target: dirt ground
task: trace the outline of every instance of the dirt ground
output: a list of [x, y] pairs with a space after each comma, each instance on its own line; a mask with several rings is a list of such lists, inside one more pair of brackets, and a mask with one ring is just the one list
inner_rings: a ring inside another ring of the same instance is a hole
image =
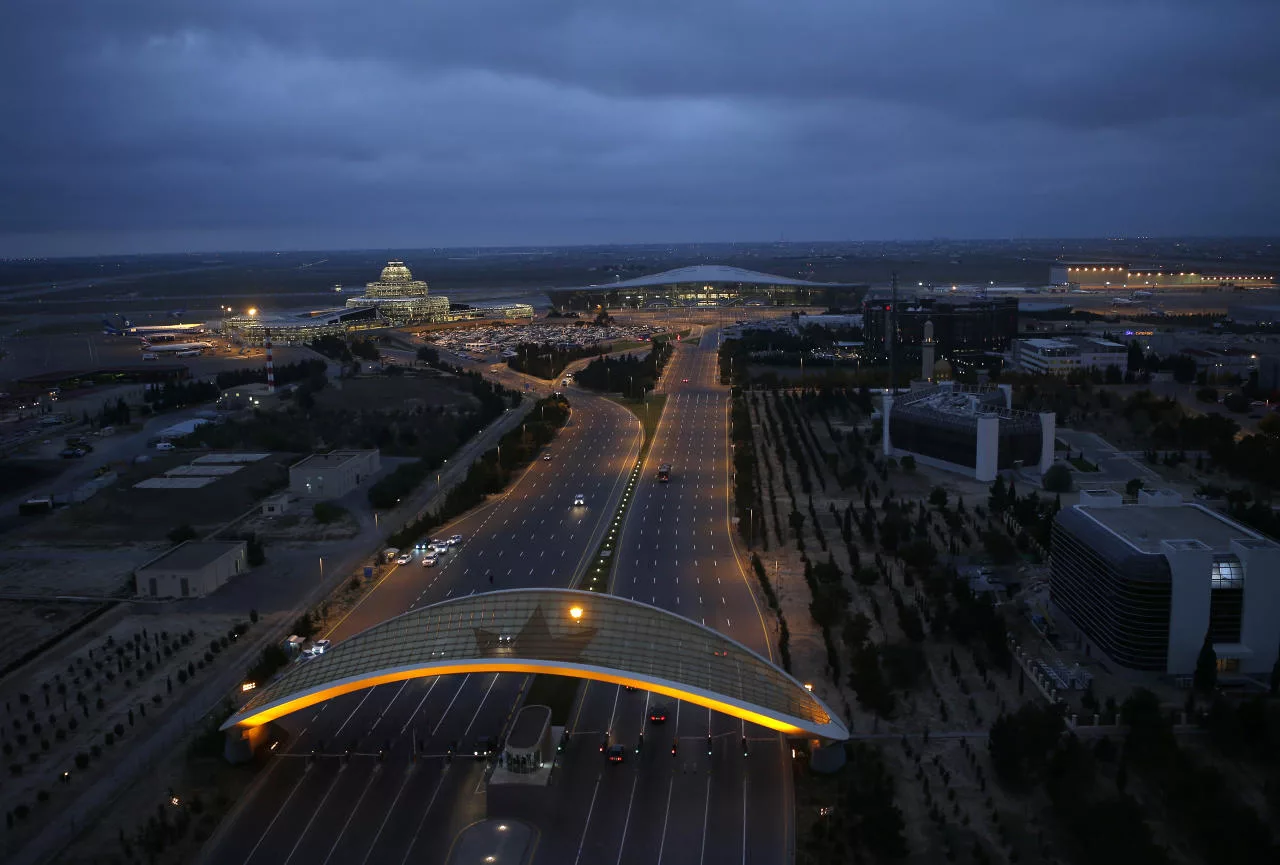
[[[799, 500], [794, 505], [806, 518], [802, 531], [806, 554], [815, 563], [831, 556], [844, 575], [852, 597], [850, 615], [861, 612], [871, 620], [870, 640], [879, 644], [905, 645], [889, 587], [882, 582], [866, 588], [850, 580], [851, 565], [835, 514], [851, 503], [860, 512], [863, 508], [862, 492], [853, 487], [843, 491], [826, 464], [818, 468], [825, 480], [814, 484], [812, 499], [828, 549], [820, 546], [794, 459], [778, 460], [778, 443], [764, 440], [768, 432], [757, 432], [756, 450], [765, 503], [777, 501], [778, 525], [770, 512], [765, 518], [768, 552], [757, 541], [756, 548], [776, 589], [790, 631], [793, 672], [845, 718], [854, 734], [882, 747], [897, 784], [897, 801], [904, 813], [912, 863], [973, 862], [978, 848], [993, 861], [1052, 861], [1042, 803], [1009, 796], [990, 781], [986, 747], [987, 729], [998, 714], [1038, 697], [1032, 685], [1019, 683], [1019, 675], [980, 671], [970, 650], [947, 637], [928, 636], [921, 645], [926, 667], [914, 688], [895, 691], [897, 707], [892, 719], [879, 719], [862, 707], [846, 681], [851, 662], [838, 628], [833, 629], [841, 663], [840, 680], [831, 680], [821, 632], [808, 611], [811, 595], [803, 577], [803, 562], [787, 519], [793, 504], [781, 481], [785, 471]], [[870, 473], [878, 488], [872, 499], [879, 515], [882, 497], [923, 502], [937, 485], [947, 490], [951, 507], [962, 497], [967, 509], [962, 523], [972, 542], [961, 546], [963, 554], [981, 554], [979, 532], [990, 524], [973, 510], [987, 501], [987, 485], [924, 466], [911, 471], [890, 466], [885, 477]], [[840, 781], [802, 772], [797, 786], [798, 806], [797, 845], [802, 863], [831, 861], [811, 839], [811, 826], [834, 817], [818, 817], [818, 806], [833, 804], [839, 795]], [[825, 460], [836, 454], [837, 468], [848, 466], [848, 449], [832, 440], [825, 423], [815, 417], [799, 429]], [[864, 542], [857, 530], [854, 535], [862, 566], [872, 565], [878, 552], [890, 563], [891, 583], [909, 602], [915, 592], [893, 557]], [[751, 409], [754, 430], [769, 430], [764, 403]], [[935, 524], [929, 536], [938, 548], [946, 548], [941, 528]], [[858, 418], [840, 418], [848, 429]], [[763, 400], [777, 400], [777, 394], [762, 395]]]
[[[15, 850], [32, 836], [56, 809], [61, 790], [87, 787], [130, 755], [129, 740], [146, 735], [178, 705], [187, 689], [195, 688], [213, 670], [226, 663], [243, 663], [230, 639], [215, 652], [210, 641], [221, 641], [236, 624], [236, 617], [174, 613], [132, 615], [125, 612], [109, 616], [0, 683], [0, 700], [3, 704], [0, 744], [4, 749], [7, 779], [0, 791], [0, 810], [7, 812], [26, 806], [30, 814], [0, 841], [7, 850]], [[266, 624], [261, 622], [246, 631], [250, 635]]]
[[121, 544], [109, 547], [72, 541], [53, 544], [33, 543], [21, 546], [9, 545], [0, 549], [0, 592], [26, 596], [81, 595], [95, 597], [115, 595], [125, 586], [133, 570], [157, 555], [165, 547], [152, 544]]
[[32, 521], [10, 533], [5, 539], [11, 543], [59, 544], [71, 539], [78, 543], [89, 541], [110, 545], [141, 542], [164, 543], [169, 532], [185, 522], [202, 535], [241, 515], [254, 505], [265, 491], [285, 478], [285, 470], [295, 457], [280, 454], [249, 464], [236, 473], [218, 478], [212, 483], [197, 489], [135, 489], [133, 485], [145, 479], [162, 475], [165, 470], [188, 464], [200, 452], [171, 452], [138, 464], [121, 464], [119, 481], [88, 500]]

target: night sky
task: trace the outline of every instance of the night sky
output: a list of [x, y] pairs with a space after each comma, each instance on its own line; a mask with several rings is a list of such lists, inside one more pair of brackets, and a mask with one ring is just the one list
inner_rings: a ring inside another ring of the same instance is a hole
[[312, 249], [650, 242], [1272, 234], [1280, 233], [1280, 3], [1273, 0], [892, 0], [468, 0], [464, 2], [295, 0], [6, 0], [0, 47], [0, 256], [237, 249]]

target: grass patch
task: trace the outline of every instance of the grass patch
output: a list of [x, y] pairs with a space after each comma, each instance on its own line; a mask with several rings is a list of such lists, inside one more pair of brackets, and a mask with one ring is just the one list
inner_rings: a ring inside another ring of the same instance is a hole
[[1082, 472], [1099, 472], [1099, 467], [1095, 464], [1091, 463], [1082, 457], [1072, 457], [1069, 462], [1077, 469]]
[[551, 708], [551, 726], [566, 726], [581, 680], [569, 677], [546, 674], [535, 675], [526, 695], [523, 705], [545, 705]]

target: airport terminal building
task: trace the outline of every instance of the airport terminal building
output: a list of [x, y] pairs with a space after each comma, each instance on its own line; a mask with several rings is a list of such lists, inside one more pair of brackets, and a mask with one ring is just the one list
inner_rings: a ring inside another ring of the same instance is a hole
[[1280, 544], [1200, 505], [1183, 502], [1179, 494], [1167, 490], [1141, 491], [1137, 504], [1126, 504], [1118, 492], [1104, 490], [1082, 492], [1080, 504], [1061, 510], [1054, 519], [1049, 600], [1056, 617], [1089, 653], [1100, 654], [1125, 668], [1184, 677], [1193, 673], [1206, 633], [1214, 645], [1220, 673], [1270, 674], [1280, 648]]
[[696, 265], [606, 284], [551, 290], [547, 293], [554, 307], [561, 311], [594, 309], [598, 306], [609, 308], [642, 308], [748, 306], [841, 306], [855, 304], [867, 289], [865, 285], [814, 282], [723, 265]]
[[367, 283], [364, 295], [350, 298], [345, 302], [348, 308], [373, 307], [386, 322], [395, 327], [410, 324], [443, 322], [449, 320], [450, 305], [446, 296], [430, 295], [426, 281], [413, 279], [412, 273], [403, 261], [393, 260], [384, 267], [378, 281]]
[[969, 388], [950, 381], [894, 395], [885, 394], [882, 406], [882, 450], [886, 457], [911, 456], [923, 464], [963, 473], [983, 482], [993, 481], [999, 471], [1019, 467], [1034, 467], [1042, 474], [1053, 464], [1056, 417], [1054, 413], [1033, 413], [1011, 409], [1011, 390], [1010, 386]]
[[344, 336], [352, 331], [387, 326], [375, 307], [349, 307], [295, 312], [239, 314], [223, 319], [223, 332], [229, 339], [244, 345], [263, 346], [268, 336], [275, 345], [303, 345], [323, 336]]

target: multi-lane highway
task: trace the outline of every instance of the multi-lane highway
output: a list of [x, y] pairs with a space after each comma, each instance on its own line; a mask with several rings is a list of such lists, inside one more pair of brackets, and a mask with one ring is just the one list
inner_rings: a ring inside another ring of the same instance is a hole
[[[543, 832], [538, 863], [782, 863], [790, 861], [791, 818], [789, 753], [776, 733], [700, 707], [600, 683], [586, 683], [570, 727], [574, 734], [542, 814]], [[721, 631], [769, 658], [771, 649], [762, 614], [731, 546], [729, 514], [728, 392], [718, 384], [715, 331], [706, 334], [699, 347], [679, 347], [664, 375], [667, 406], [623, 526], [611, 591], [670, 610]], [[604, 735], [629, 749], [627, 762], [608, 764], [598, 751]], [[669, 720], [660, 724], [649, 722], [652, 708], [665, 708]], [[657, 468], [664, 463], [672, 466], [670, 482], [657, 481]], [[747, 737], [749, 756], [742, 756], [742, 737]]]
[[[410, 761], [415, 737], [427, 753], [443, 754], [454, 742], [465, 751], [481, 736], [499, 736], [526, 677], [485, 675], [408, 681], [347, 695], [282, 719], [291, 736], [205, 852], [204, 861], [221, 865], [357, 863], [443, 862], [449, 839], [483, 813], [483, 763], [468, 759]], [[537, 459], [504, 495], [436, 534], [462, 534], [465, 540], [431, 569], [415, 562], [395, 569], [328, 636], [335, 642], [408, 610], [478, 590], [568, 584], [595, 550], [614, 512], [640, 447], [640, 426], [630, 413], [608, 400], [575, 393], [571, 421], [548, 449], [552, 460]], [[571, 506], [576, 493], [586, 494], [586, 508]], [[309, 765], [305, 756], [314, 750], [323, 755]]]
[[[206, 852], [206, 863], [444, 863], [457, 832], [487, 815], [524, 820], [537, 829], [536, 863], [782, 863], [790, 860], [791, 827], [789, 754], [778, 734], [696, 706], [599, 683], [583, 684], [568, 728], [572, 735], [548, 786], [503, 797], [496, 816], [485, 795], [484, 762], [463, 758], [410, 760], [415, 739], [428, 754], [441, 754], [453, 744], [466, 753], [480, 736], [498, 736], [519, 698], [524, 676], [471, 675], [395, 683], [341, 697], [286, 719], [293, 735]], [[722, 631], [769, 658], [771, 650], [763, 618], [730, 541], [728, 391], [718, 384], [715, 331], [699, 345], [678, 348], [661, 382], [669, 400], [622, 529], [611, 591], [668, 609]], [[471, 592], [535, 585], [566, 585], [585, 568], [612, 516], [639, 448], [639, 427], [629, 413], [606, 400], [575, 392], [573, 420], [551, 447], [552, 461], [537, 460], [501, 499], [436, 534], [462, 533], [466, 540], [435, 569], [410, 564], [393, 571], [331, 635], [335, 642], [403, 611]], [[598, 749], [604, 736], [629, 748], [626, 762], [610, 765]], [[650, 711], [660, 705], [669, 713], [665, 724], [650, 723]], [[657, 481], [657, 465], [672, 464], [671, 481]], [[587, 497], [586, 509], [573, 509], [572, 497], [581, 491]], [[309, 766], [305, 756], [314, 749], [323, 755]]]

